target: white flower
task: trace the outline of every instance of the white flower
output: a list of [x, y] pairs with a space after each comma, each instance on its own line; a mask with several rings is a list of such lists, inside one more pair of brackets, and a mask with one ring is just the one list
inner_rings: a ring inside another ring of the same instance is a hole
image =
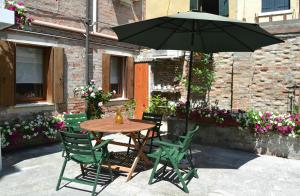
[[114, 90], [111, 92], [114, 94], [116, 94], [116, 91]]
[[98, 87], [98, 90], [101, 91], [103, 90], [102, 87]]
[[93, 88], [91, 87], [90, 86], [88, 90], [90, 91], [88, 92], [93, 92]]
[[93, 92], [89, 95], [94, 98], [95, 98], [95, 93]]
[[82, 86], [79, 88], [82, 90], [85, 88]]
[[95, 80], [93, 79], [92, 78], [91, 83], [95, 83]]
[[9, 125], [9, 124], [6, 120], [4, 123], [5, 125]]
[[278, 126], [282, 126], [282, 123], [278, 123]]
[[100, 101], [98, 104], [98, 107], [102, 107], [103, 105], [102, 101], [101, 103]]

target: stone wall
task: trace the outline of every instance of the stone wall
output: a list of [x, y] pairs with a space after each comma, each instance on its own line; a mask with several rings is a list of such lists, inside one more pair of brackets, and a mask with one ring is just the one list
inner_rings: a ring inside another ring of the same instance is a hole
[[[240, 150], [260, 154], [264, 154], [294, 159], [300, 159], [300, 138], [295, 138], [284, 136], [277, 134], [259, 135], [255, 136], [250, 130], [241, 130], [236, 127], [219, 127], [215, 125], [211, 124], [201, 124], [199, 132], [194, 138], [193, 142], [197, 144], [206, 145], [216, 146]], [[172, 118], [168, 118], [168, 135], [170, 138], [177, 136], [182, 135], [185, 125], [184, 120], [180, 119]], [[193, 122], [189, 122], [189, 128], [191, 128], [196, 124]]]

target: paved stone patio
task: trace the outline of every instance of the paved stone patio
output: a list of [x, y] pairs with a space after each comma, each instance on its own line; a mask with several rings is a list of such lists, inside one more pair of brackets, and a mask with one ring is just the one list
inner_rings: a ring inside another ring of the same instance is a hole
[[[194, 145], [193, 147], [194, 161], [198, 170], [199, 179], [193, 178], [188, 185], [190, 191], [190, 195], [227, 196], [231, 195], [256, 196], [298, 196], [300, 192], [300, 161], [268, 156], [259, 156], [244, 152], [206, 146]], [[32, 196], [53, 195], [90, 195], [91, 186], [81, 185], [74, 183], [69, 183], [56, 192], [55, 188], [58, 177], [63, 161], [60, 150], [60, 144], [55, 145], [33, 148], [11, 153], [4, 155], [3, 162], [3, 170], [0, 175], [0, 184], [1, 196], [10, 195], [8, 196], [20, 195], [24, 196], [28, 195]], [[129, 182], [125, 182], [126, 177], [115, 173], [115, 179], [112, 183], [108, 183], [106, 176], [107, 172], [103, 174], [100, 185], [96, 188], [100, 195], [115, 196], [120, 195], [125, 196], [146, 195], [164, 195], [162, 196], [188, 195], [169, 181], [160, 181], [152, 185], [147, 185], [151, 170], [147, 170], [139, 173]], [[70, 177], [76, 176], [80, 174], [79, 166], [70, 162], [66, 170], [66, 175]], [[117, 151], [123, 151], [127, 149], [110, 145], [110, 150]], [[127, 137], [120, 135], [114, 135], [113, 138], [128, 141]], [[67, 184], [64, 180], [62, 185]]]

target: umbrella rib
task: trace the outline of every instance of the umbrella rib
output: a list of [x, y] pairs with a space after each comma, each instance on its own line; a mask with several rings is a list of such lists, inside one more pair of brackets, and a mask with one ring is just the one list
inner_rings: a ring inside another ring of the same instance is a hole
[[[284, 41], [272, 35], [269, 35], [255, 30], [251, 29], [248, 28], [240, 25], [236, 23], [232, 23], [233, 25], [243, 29], [245, 29], [249, 31], [251, 31], [264, 36], [268, 37], [281, 42], [285, 42]], [[255, 25], [259, 26], [260, 25], [254, 24]], [[268, 33], [270, 32], [265, 31]], [[263, 29], [262, 29], [262, 30], [266, 31]]]
[[185, 19], [181, 25], [174, 25], [177, 26], [177, 27], [178, 28], [174, 29], [173, 30], [167, 37], [157, 48], [158, 49], [160, 49], [170, 38], [175, 32], [176, 34], [176, 31], [180, 29], [184, 24], [186, 21]]
[[173, 17], [172, 19], [168, 20], [164, 20], [164, 21], [160, 23], [155, 25], [142, 30], [130, 35], [125, 37], [125, 38], [120, 39], [119, 41], [122, 41], [127, 40], [127, 39], [139, 34], [149, 30], [153, 28], [158, 27], [162, 25], [167, 23], [168, 22], [175, 20]]
[[223, 31], [224, 32], [231, 37], [236, 40], [242, 45], [248, 49], [248, 50], [253, 51], [255, 50], [253, 49], [239, 39], [235, 36], [225, 30], [223, 27], [219, 26], [213, 22], [211, 23], [218, 28], [222, 29]]

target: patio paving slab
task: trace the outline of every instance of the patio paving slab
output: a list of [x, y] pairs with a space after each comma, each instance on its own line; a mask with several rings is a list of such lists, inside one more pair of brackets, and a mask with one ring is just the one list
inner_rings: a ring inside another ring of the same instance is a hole
[[[189, 195], [202, 196], [241, 196], [239, 195], [248, 196], [298, 196], [300, 192], [300, 161], [268, 156], [259, 156], [254, 154], [238, 151], [206, 146], [194, 145], [193, 150], [194, 161], [198, 171], [199, 179], [193, 178], [188, 185], [190, 191]], [[17, 152], [4, 155], [3, 162], [3, 170], [0, 174], [0, 184], [1, 196], [6, 196], [28, 195], [32, 196], [53, 195], [77, 195], [81, 196], [90, 195], [91, 186], [81, 185], [75, 183], [71, 183], [57, 191], [54, 190], [63, 161], [60, 150], [60, 144], [53, 145], [22, 150]], [[141, 195], [150, 196], [173, 196], [188, 195], [173, 184], [167, 181], [160, 181], [152, 185], [148, 185], [151, 169], [139, 173], [130, 181], [126, 183], [126, 177], [118, 174], [113, 182], [108, 184], [105, 180], [97, 188], [99, 195], [116, 196], [137, 196]], [[73, 177], [80, 174], [80, 170], [77, 164], [69, 162], [66, 169], [66, 176]], [[111, 135], [106, 138], [114, 138], [119, 140], [128, 141], [128, 138], [122, 135]], [[111, 145], [108, 147], [113, 151], [125, 151], [125, 148]], [[105, 179], [107, 172], [105, 172], [102, 179]], [[62, 186], [67, 182], [63, 181]]]

